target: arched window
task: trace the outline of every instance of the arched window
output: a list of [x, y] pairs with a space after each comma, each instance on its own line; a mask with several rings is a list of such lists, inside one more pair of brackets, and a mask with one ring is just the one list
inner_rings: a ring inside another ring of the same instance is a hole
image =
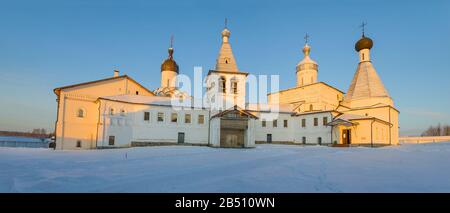
[[231, 81], [231, 89], [233, 94], [237, 94], [238, 92], [238, 82], [236, 78], [232, 78]]
[[319, 137], [317, 139], [318, 144], [321, 145], [322, 143], [322, 139], [323, 138]]
[[79, 109], [78, 109], [77, 113], [77, 117], [82, 118], [86, 117], [85, 116], [85, 110], [81, 108]]
[[126, 114], [126, 113], [125, 109], [121, 109], [120, 114], [121, 116], [125, 116]]
[[114, 108], [110, 108], [109, 113], [109, 115], [113, 116], [115, 112], [114, 113]]
[[223, 76], [219, 78], [219, 92], [226, 93], [226, 81], [224, 77]]
[[313, 105], [311, 103], [309, 106], [309, 111], [313, 111]]

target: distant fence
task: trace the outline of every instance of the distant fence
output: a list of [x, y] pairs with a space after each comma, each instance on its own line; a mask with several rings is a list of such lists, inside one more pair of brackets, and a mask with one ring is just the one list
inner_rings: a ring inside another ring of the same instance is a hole
[[445, 142], [449, 141], [450, 143], [450, 136], [426, 136], [422, 137], [399, 137], [399, 142], [402, 143], [426, 143], [441, 142]]
[[35, 138], [15, 137], [0, 137], [0, 147], [18, 147], [37, 148], [49, 148], [49, 146], [50, 140], [46, 139]]

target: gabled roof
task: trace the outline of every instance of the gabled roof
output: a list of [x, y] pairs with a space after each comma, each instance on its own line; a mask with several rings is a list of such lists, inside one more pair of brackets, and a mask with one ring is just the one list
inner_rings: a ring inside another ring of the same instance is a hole
[[250, 117], [256, 119], [258, 119], [259, 118], [247, 110], [243, 109], [236, 105], [235, 106], [231, 108], [218, 113], [211, 117], [211, 118], [220, 117], [221, 117], [231, 112], [236, 111], [237, 111]]
[[301, 88], [303, 88], [319, 84], [322, 84], [335, 90], [343, 94], [345, 94], [344, 92], [324, 82], [317, 82], [315, 83], [309, 84], [301, 86], [298, 86], [286, 89], [271, 93], [268, 93], [268, 95], [274, 94], [296, 89]]
[[353, 125], [358, 124], [353, 121], [360, 120], [373, 120], [390, 125], [392, 125], [392, 124], [388, 122], [375, 117], [368, 116], [355, 114], [344, 113], [334, 118], [333, 121], [330, 122], [326, 125], [332, 126], [342, 124], [349, 125]]
[[144, 89], [148, 92], [152, 94], [154, 94], [154, 93], [146, 88], [136, 81], [130, 77], [126, 75], [121, 75], [123, 76], [112, 77], [98, 80], [92, 81], [76, 84], [60, 87], [54, 89], [54, 93], [57, 95], [59, 95], [59, 91], [66, 89], [71, 88], [92, 84], [114, 80], [123, 79], [127, 79], [135, 83]]

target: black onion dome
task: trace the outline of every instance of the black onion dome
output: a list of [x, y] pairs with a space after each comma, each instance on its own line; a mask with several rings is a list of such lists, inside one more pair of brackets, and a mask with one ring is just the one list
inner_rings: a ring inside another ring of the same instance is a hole
[[179, 73], [179, 67], [173, 58], [173, 48], [169, 48], [169, 58], [164, 61], [161, 66], [161, 71], [176, 71], [174, 72]]
[[363, 36], [355, 45], [355, 50], [358, 52], [363, 49], [371, 49], [373, 46], [373, 42], [370, 38]]

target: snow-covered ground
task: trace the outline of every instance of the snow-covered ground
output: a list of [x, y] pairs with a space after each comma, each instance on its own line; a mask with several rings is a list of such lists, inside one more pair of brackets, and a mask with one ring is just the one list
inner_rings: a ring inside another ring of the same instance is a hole
[[0, 148], [0, 192], [450, 192], [450, 142], [441, 143], [421, 144], [379, 148], [334, 148], [317, 146], [261, 145], [253, 149], [221, 149], [205, 147], [175, 146], [132, 148], [128, 149], [77, 151], [55, 151], [47, 149], [12, 148]]

